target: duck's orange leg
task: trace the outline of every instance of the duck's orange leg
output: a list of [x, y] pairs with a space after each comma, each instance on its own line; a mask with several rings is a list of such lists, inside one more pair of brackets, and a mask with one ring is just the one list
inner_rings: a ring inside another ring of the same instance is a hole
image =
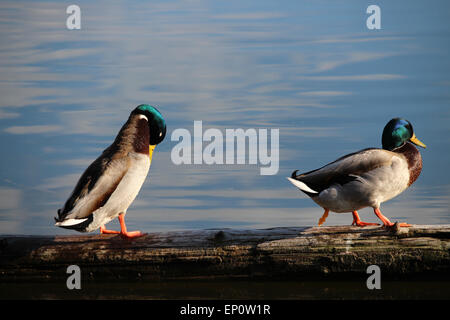
[[[390, 227], [394, 226], [394, 223], [390, 222], [390, 220], [383, 215], [379, 209], [380, 208], [374, 208], [374, 212], [377, 216], [383, 223], [383, 226], [386, 227]], [[406, 223], [398, 223], [399, 227], [411, 227], [411, 225]]]
[[124, 218], [125, 215], [123, 213], [118, 216], [121, 228], [121, 231], [109, 230], [107, 229], [103, 226], [100, 227], [100, 233], [103, 234], [120, 234], [124, 237], [128, 238], [132, 238], [139, 237], [144, 235], [146, 234], [139, 232], [141, 231], [134, 231], [128, 232], [127, 229]]
[[328, 217], [329, 211], [330, 210], [325, 208], [325, 211], [321, 218], [319, 219], [318, 226], [320, 226], [325, 222], [327, 217]]
[[120, 223], [121, 229], [120, 234], [124, 237], [129, 238], [133, 238], [138, 237], [146, 235], [145, 234], [139, 231], [127, 231], [127, 230], [124, 217], [125, 217], [125, 214], [121, 213], [123, 214], [119, 214], [118, 218]]
[[353, 220], [352, 225], [363, 227], [363, 226], [376, 225], [380, 225], [376, 223], [370, 223], [361, 221], [358, 214], [356, 210], [352, 212], [353, 216]]

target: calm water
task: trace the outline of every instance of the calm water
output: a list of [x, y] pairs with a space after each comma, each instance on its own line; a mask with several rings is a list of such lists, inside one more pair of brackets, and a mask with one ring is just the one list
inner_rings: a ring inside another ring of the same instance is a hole
[[[201, 1], [187, 1], [114, 1], [76, 1], [81, 8], [81, 30], [66, 30], [66, 4], [58, 2], [0, 1], [0, 179], [0, 233], [51, 234], [71, 234], [75, 232], [53, 227], [53, 217], [66, 200], [83, 171], [112, 141], [133, 108], [142, 102], [156, 105], [165, 117], [168, 125], [167, 138], [156, 150], [149, 176], [127, 215], [128, 228], [155, 231], [206, 228], [255, 228], [315, 225], [323, 211], [301, 194], [285, 179], [295, 169], [309, 171], [348, 153], [368, 147], [380, 147], [382, 128], [391, 117], [401, 116], [411, 121], [418, 137], [429, 147], [421, 150], [424, 162], [423, 174], [409, 190], [381, 207], [389, 219], [419, 224], [450, 223], [449, 202], [449, 156], [450, 46], [449, 1], [377, 1], [382, 13], [381, 30], [367, 30], [366, 23], [368, 1], [350, 1]], [[204, 128], [256, 128], [278, 128], [280, 132], [280, 170], [275, 176], [260, 176], [258, 165], [173, 165], [169, 154], [177, 142], [170, 140], [171, 132], [177, 128], [193, 129], [193, 120], [202, 120]], [[350, 224], [351, 214], [332, 214], [326, 224]], [[367, 221], [378, 221], [370, 209], [363, 209], [360, 216]]]

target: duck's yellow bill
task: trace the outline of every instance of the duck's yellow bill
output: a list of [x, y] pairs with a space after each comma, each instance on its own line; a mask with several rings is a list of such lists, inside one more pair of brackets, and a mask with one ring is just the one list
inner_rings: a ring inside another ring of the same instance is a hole
[[156, 146], [157, 145], [150, 145], [149, 148], [149, 156], [151, 162], [152, 159], [152, 155], [154, 150]]
[[426, 148], [426, 145], [419, 140], [415, 135], [414, 133], [413, 135], [410, 139], [411, 142], [415, 144], [424, 148]]

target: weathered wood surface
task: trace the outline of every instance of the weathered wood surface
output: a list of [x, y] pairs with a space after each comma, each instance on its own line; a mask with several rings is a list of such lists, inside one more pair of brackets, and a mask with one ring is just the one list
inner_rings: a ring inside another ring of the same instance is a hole
[[450, 225], [415, 225], [409, 228], [395, 228], [341, 226], [292, 228], [275, 228], [260, 230], [234, 230], [230, 229], [152, 233], [140, 238], [129, 240], [116, 235], [31, 236], [0, 236], [0, 281], [47, 280], [67, 278], [66, 269], [71, 264], [79, 265], [83, 273], [92, 279], [142, 279], [146, 280], [216, 278], [279, 278], [290, 279], [303, 277], [308, 279], [329, 276], [352, 274], [365, 274], [367, 266], [377, 264], [385, 275], [448, 275], [450, 271]]

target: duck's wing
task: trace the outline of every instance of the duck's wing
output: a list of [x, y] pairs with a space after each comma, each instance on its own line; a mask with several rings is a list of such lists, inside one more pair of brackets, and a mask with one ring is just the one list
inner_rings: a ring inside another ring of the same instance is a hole
[[395, 153], [382, 149], [371, 148], [352, 153], [340, 158], [333, 162], [315, 170], [297, 175], [297, 170], [293, 172], [289, 180], [300, 189], [312, 197], [333, 184], [339, 184], [343, 185], [349, 182], [360, 179], [361, 175], [377, 168], [384, 166], [390, 166]]
[[130, 165], [130, 161], [128, 157], [113, 158], [108, 155], [108, 149], [88, 167], [81, 177], [71, 195], [65, 204], [63, 208], [58, 210], [58, 216], [55, 220], [59, 226], [65, 222], [70, 224], [69, 220], [78, 221], [87, 217], [93, 212], [104, 205], [117, 187], [126, 173]]

